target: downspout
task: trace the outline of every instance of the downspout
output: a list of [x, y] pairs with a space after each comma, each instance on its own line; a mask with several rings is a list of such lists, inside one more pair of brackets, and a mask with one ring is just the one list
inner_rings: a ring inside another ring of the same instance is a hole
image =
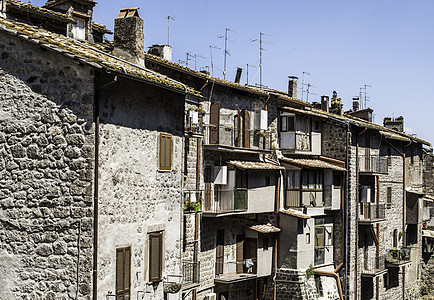
[[346, 146], [346, 169], [347, 167], [345, 186], [345, 208], [344, 212], [345, 216], [345, 232], [344, 230], [345, 238], [345, 245], [344, 243], [345, 251], [345, 285], [344, 287], [345, 291], [345, 297], [348, 298], [348, 266], [349, 258], [348, 260], [349, 254], [348, 244], [349, 232], [349, 183], [348, 185], [349, 177], [349, 154], [350, 132], [350, 125], [351, 124], [347, 123]]
[[[193, 275], [194, 279], [196, 279], [198, 266], [197, 267], [198, 257], [198, 240], [199, 212], [195, 212], [195, 220], [194, 243], [193, 264]], [[201, 201], [202, 200], [198, 197], [200, 184], [200, 173], [199, 175], [200, 167], [200, 158], [201, 160], [200, 151], [201, 139], [199, 136], [197, 139], [197, 151], [196, 172], [196, 196], [197, 200]], [[196, 289], [193, 290], [192, 299], [196, 300], [197, 294], [197, 293]]]
[[326, 276], [333, 277], [336, 279], [339, 295], [340, 300], [341, 300], [345, 299], [343, 297], [342, 289], [340, 281], [340, 277], [338, 273], [328, 272], [327, 271], [313, 270], [313, 273], [318, 275], [322, 275]]
[[[377, 260], [379, 259], [380, 251], [380, 246], [379, 227], [379, 223], [377, 223], [376, 226], [376, 233], [377, 239], [376, 250], [376, 254]], [[377, 207], [377, 213], [379, 209], [379, 208], [380, 200], [379, 202], [380, 194], [380, 190], [379, 192], [380, 186], [380, 182], [378, 174], [376, 177], [377, 193], [376, 201]], [[379, 300], [379, 278], [377, 275], [376, 280], [376, 300]]]
[[[403, 157], [403, 214], [402, 218], [403, 222], [402, 226], [403, 238], [402, 246], [405, 247], [406, 243], [406, 191], [406, 170], [405, 166], [406, 154], [405, 149], [409, 146], [411, 145], [412, 141], [410, 140], [408, 144], [404, 146], [402, 155]], [[405, 294], [405, 279], [406, 275], [405, 270], [406, 272], [405, 266], [403, 266], [402, 271], [403, 271], [403, 275], [402, 280], [403, 281], [402, 288], [402, 294], [403, 292], [402, 299], [404, 300], [406, 299]]]
[[358, 298], [358, 229], [359, 223], [358, 225], [359, 211], [359, 136], [366, 132], [368, 127], [364, 127], [366, 128], [361, 132], [357, 134], [356, 139], [356, 228], [355, 249], [355, 299], [357, 300]]
[[[274, 254], [274, 269], [273, 284], [274, 288], [273, 299], [276, 300], [277, 298], [277, 287], [276, 283], [277, 273], [278, 250], [278, 238], [276, 235], [275, 239]], [[277, 191], [276, 206], [275, 210], [276, 216], [276, 226], [279, 227], [279, 220], [280, 200], [281, 179], [281, 174], [279, 171], [278, 175], [279, 174], [277, 186]]]
[[99, 195], [98, 191], [99, 187], [98, 183], [99, 159], [99, 128], [100, 124], [99, 107], [99, 90], [97, 86], [97, 81], [95, 76], [94, 83], [94, 118], [95, 128], [94, 145], [95, 149], [94, 160], [94, 218], [93, 230], [94, 232], [93, 249], [93, 300], [98, 300], [97, 295], [97, 291], [98, 285], [97, 280], [98, 247], [98, 207]]

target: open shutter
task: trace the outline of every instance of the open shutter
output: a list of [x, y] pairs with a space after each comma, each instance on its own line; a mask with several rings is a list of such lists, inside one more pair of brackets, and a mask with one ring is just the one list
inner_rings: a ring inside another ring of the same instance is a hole
[[244, 242], [245, 236], [244, 234], [240, 234], [235, 238], [237, 238], [236, 245], [236, 273], [238, 274], [243, 273], [244, 261]]
[[116, 249], [116, 299], [119, 300], [130, 299], [130, 287], [131, 265], [131, 247]]
[[243, 129], [244, 133], [243, 138], [244, 136], [243, 143], [243, 147], [248, 148], [250, 148], [250, 115], [248, 111], [247, 110], [243, 110], [244, 113], [242, 114], [244, 115], [243, 122]]
[[149, 249], [150, 253], [149, 258], [149, 281], [153, 282], [162, 280], [161, 279], [162, 271], [162, 233], [154, 233], [149, 235], [150, 241], [150, 245]]
[[219, 131], [220, 111], [220, 102], [215, 102], [217, 103], [212, 104], [210, 110], [210, 130], [209, 135], [210, 133], [209, 139], [209, 143], [212, 144], [218, 144], [219, 142]]

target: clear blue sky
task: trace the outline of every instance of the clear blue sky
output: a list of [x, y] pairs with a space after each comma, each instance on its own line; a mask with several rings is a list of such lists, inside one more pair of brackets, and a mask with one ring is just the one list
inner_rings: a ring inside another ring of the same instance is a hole
[[[234, 80], [236, 67], [244, 67], [241, 83], [246, 83], [246, 64], [257, 66], [259, 61], [259, 44], [248, 40], [259, 37], [260, 31], [271, 36], [264, 36], [265, 41], [263, 55], [263, 84], [272, 88], [287, 91], [287, 75], [299, 76], [301, 85], [302, 72], [310, 72], [305, 77], [305, 83], [311, 83], [309, 100], [319, 100], [320, 95], [331, 95], [335, 89], [344, 102], [344, 110], [351, 109], [352, 97], [359, 95], [360, 88], [366, 84], [373, 86], [367, 88], [369, 99], [368, 106], [374, 109], [374, 122], [382, 124], [384, 116], [404, 116], [407, 133], [415, 133], [419, 137], [434, 143], [434, 1], [430, 0], [317, 0], [243, 1], [211, 0], [175, 1], [100, 0], [95, 9], [94, 20], [113, 30], [114, 19], [121, 8], [138, 6], [140, 15], [145, 21], [145, 46], [167, 43], [167, 15], [173, 16], [175, 20], [170, 22], [170, 43], [173, 47], [173, 61], [186, 60], [186, 52], [207, 57], [197, 59], [198, 69], [210, 66], [210, 45], [221, 47], [220, 51], [213, 48], [214, 75], [222, 78], [224, 40], [217, 37], [224, 34], [226, 28], [230, 28], [229, 55], [227, 63], [227, 79]], [[258, 69], [251, 67], [249, 71], [249, 83], [259, 83]], [[45, 0], [31, 0], [36, 6]], [[191, 60], [189, 66], [195, 68]]]

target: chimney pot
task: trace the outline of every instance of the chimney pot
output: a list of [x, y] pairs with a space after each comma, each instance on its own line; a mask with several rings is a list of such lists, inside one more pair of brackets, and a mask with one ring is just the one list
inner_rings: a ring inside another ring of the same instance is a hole
[[321, 109], [324, 111], [329, 112], [329, 96], [327, 96], [323, 95], [322, 97], [321, 95]]
[[169, 61], [172, 61], [172, 47], [168, 45], [154, 45], [150, 47], [149, 48], [148, 53], [159, 57]]
[[240, 67], [237, 67], [237, 70], [235, 79], [235, 83], [240, 83], [241, 76], [242, 74], [242, 70], [244, 70]]

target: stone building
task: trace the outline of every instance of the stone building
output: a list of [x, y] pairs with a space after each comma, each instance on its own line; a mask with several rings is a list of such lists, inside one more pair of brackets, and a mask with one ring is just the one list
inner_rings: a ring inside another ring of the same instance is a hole
[[[40, 299], [92, 299], [143, 297], [161, 298], [166, 297], [178, 298], [181, 274], [182, 208], [184, 129], [185, 102], [197, 103], [200, 99], [199, 92], [183, 84], [113, 55], [103, 44], [91, 43], [90, 32], [86, 28], [86, 42], [66, 37], [72, 17], [89, 1], [69, 1], [78, 7], [70, 16], [44, 8], [7, 0], [5, 15], [0, 18], [0, 102], [1, 188], [0, 263], [2, 272], [0, 298], [9, 299], [23, 298]], [[128, 21], [142, 23], [137, 11], [133, 10]], [[49, 1], [45, 6], [60, 9], [60, 1]], [[27, 9], [29, 17], [22, 21], [20, 13]]]

